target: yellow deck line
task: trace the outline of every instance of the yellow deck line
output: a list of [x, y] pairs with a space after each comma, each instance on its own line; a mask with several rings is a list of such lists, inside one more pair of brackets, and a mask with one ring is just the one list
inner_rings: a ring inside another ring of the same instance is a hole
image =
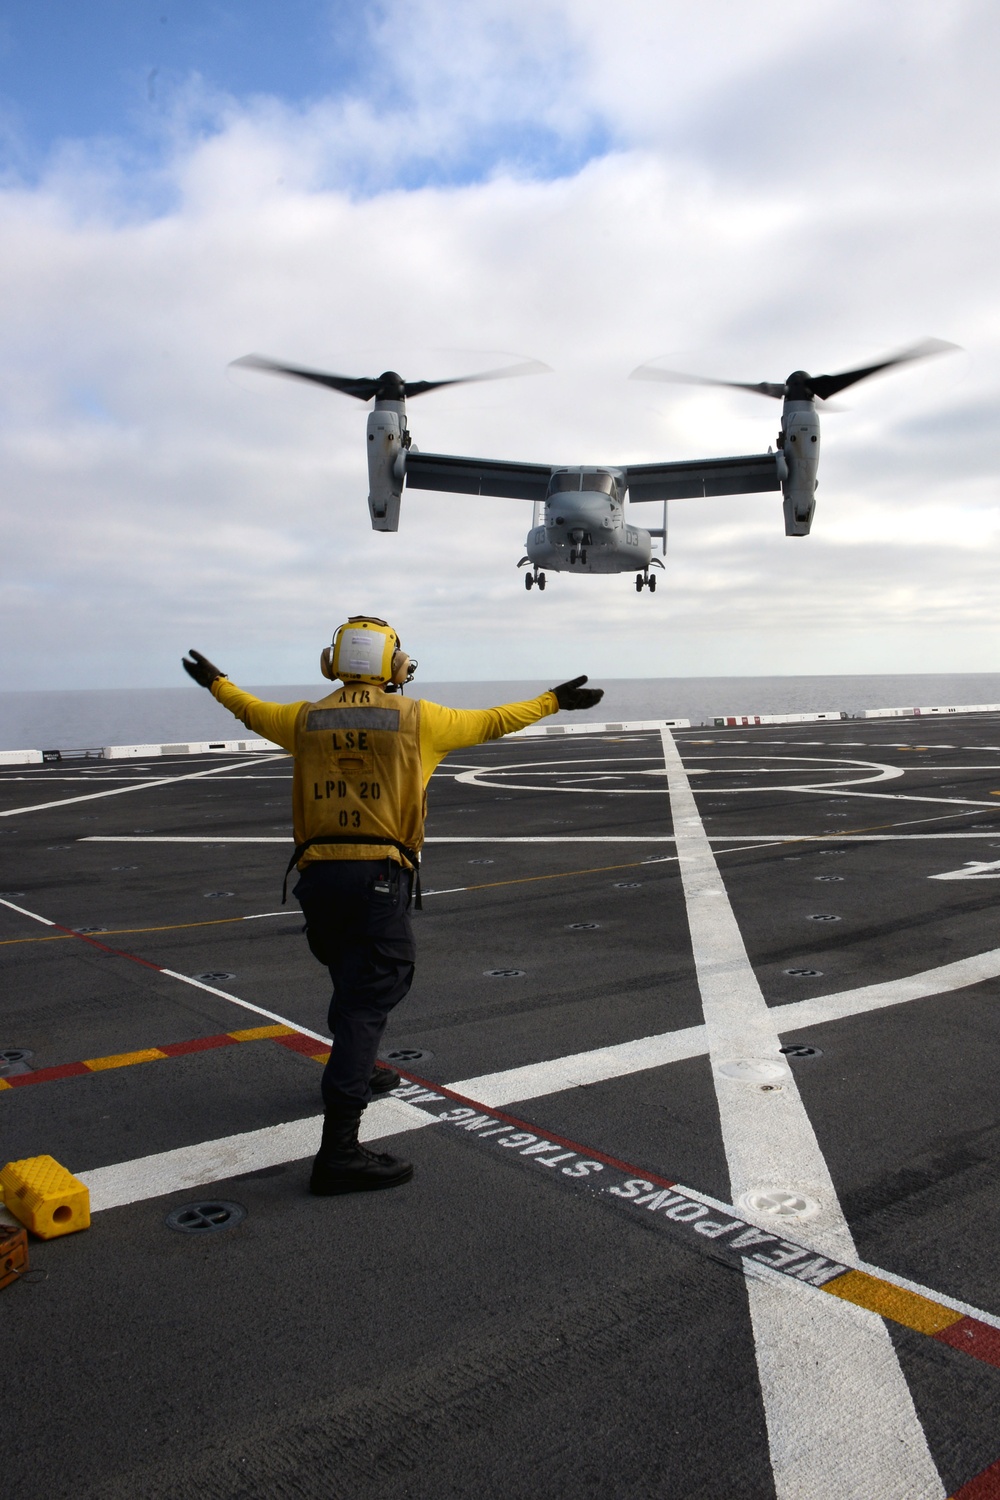
[[234, 1040], [240, 1042], [298, 1034], [293, 1028], [283, 1025], [270, 1025], [235, 1031], [226, 1034]]
[[[933, 1336], [965, 1318], [966, 1314], [869, 1273], [852, 1269], [822, 1285], [819, 1289], [925, 1335]], [[169, 1053], [153, 1048], [82, 1061], [91, 1073], [171, 1058]], [[282, 1025], [267, 1025], [223, 1034], [238, 1043], [277, 1038], [298, 1034], [293, 1028]], [[327, 1051], [314, 1054], [302, 1054], [324, 1065], [331, 1054]], [[4, 1079], [0, 1079], [0, 1090], [13, 1087]]]
[[[45, 936], [0, 940], [0, 946], [28, 943], [69, 940], [73, 938], [90, 937], [97, 939], [113, 935], [121, 935], [184, 929], [216, 925], [225, 925], [245, 921], [247, 916], [225, 919], [211, 919], [203, 921], [126, 929], [102, 929], [89, 933], [74, 932]], [[295, 916], [296, 912], [292, 910], [288, 914]]]
[[92, 1072], [124, 1067], [166, 1058], [168, 1054], [155, 1048], [122, 1054], [83, 1060], [83, 1065]]
[[965, 1315], [925, 1297], [858, 1270], [852, 1270], [822, 1286], [822, 1290], [921, 1333], [933, 1335], [961, 1320]]

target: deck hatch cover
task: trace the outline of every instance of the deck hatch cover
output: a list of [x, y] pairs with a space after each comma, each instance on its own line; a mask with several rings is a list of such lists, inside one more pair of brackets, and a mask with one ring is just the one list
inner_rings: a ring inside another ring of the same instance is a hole
[[242, 1205], [226, 1200], [215, 1199], [198, 1201], [179, 1206], [167, 1215], [164, 1222], [168, 1228], [185, 1233], [203, 1234], [234, 1227], [246, 1217], [246, 1210]]
[[25, 1048], [14, 1046], [0, 1048], [0, 1077], [26, 1074], [32, 1071], [27, 1060], [33, 1056], [33, 1052]]

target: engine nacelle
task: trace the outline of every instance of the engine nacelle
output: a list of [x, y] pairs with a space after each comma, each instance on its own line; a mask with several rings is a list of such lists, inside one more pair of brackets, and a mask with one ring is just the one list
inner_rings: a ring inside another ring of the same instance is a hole
[[407, 433], [404, 403], [378, 400], [367, 421], [367, 437], [369, 484], [368, 500], [373, 530], [398, 531], [400, 502], [404, 479]]
[[786, 536], [800, 536], [809, 535], [814, 513], [820, 445], [820, 427], [818, 415], [812, 400], [785, 400], [782, 416], [779, 458], [784, 460], [785, 473], [782, 477]]

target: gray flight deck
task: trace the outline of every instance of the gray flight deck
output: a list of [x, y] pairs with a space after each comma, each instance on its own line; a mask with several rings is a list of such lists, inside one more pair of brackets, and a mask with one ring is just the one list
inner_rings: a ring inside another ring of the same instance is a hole
[[[314, 1200], [305, 1191], [316, 1138], [328, 978], [307, 951], [296, 905], [279, 903], [290, 840], [290, 760], [281, 754], [166, 756], [144, 761], [73, 760], [0, 771], [0, 1050], [23, 1049], [0, 1080], [1, 1162], [48, 1153], [89, 1184], [94, 1212], [90, 1230], [30, 1246], [31, 1273], [2, 1290], [2, 1483], [10, 1497], [314, 1497], [318, 1500], [682, 1500], [882, 1500], [1000, 1496], [1000, 885], [1000, 716], [518, 737], [450, 757], [432, 781], [416, 982], [385, 1037], [408, 1082], [365, 1114], [366, 1136], [417, 1163], [413, 1182], [392, 1192]], [[246, 1216], [218, 1230], [179, 1233], [164, 1222], [173, 1209], [236, 1203]]]

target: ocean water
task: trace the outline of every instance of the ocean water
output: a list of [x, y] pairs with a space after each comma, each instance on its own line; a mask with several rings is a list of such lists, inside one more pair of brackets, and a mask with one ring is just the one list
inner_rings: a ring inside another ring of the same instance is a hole
[[[595, 680], [594, 685], [605, 687], [605, 697], [597, 709], [575, 716], [575, 720], [614, 721], [622, 719], [687, 718], [697, 726], [721, 715], [843, 711], [853, 716], [866, 708], [965, 705], [1000, 702], [1000, 674], [964, 674], [736, 677]], [[194, 686], [168, 689], [38, 691], [0, 692], [0, 749], [83, 749], [107, 745], [209, 740], [237, 737], [237, 721], [205, 691]], [[455, 707], [484, 707], [534, 696], [552, 683], [537, 681], [415, 683], [410, 693]], [[322, 684], [249, 687], [260, 697], [282, 702], [321, 698], [328, 689]]]

